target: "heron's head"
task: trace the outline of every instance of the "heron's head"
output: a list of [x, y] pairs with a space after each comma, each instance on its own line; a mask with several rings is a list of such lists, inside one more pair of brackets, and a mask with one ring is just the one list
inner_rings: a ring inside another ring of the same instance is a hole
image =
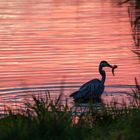
[[101, 61], [100, 64], [101, 67], [108, 67], [113, 68], [112, 64], [111, 66], [107, 61]]
[[100, 63], [100, 67], [103, 68], [104, 67], [108, 67], [112, 68], [112, 73], [114, 77], [114, 71], [117, 67], [117, 65], [111, 66], [113, 65], [111, 65], [106, 61], [101, 61]]

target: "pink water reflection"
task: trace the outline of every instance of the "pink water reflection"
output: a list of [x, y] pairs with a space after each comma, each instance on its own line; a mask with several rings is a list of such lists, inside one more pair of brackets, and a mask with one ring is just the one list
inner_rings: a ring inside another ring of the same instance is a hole
[[116, 77], [112, 76], [110, 69], [106, 69], [107, 73], [107, 78], [106, 85], [130, 85], [134, 84], [134, 77], [140, 77], [139, 68], [139, 61], [136, 56], [131, 50], [133, 46], [133, 40], [131, 34], [131, 29], [127, 11], [127, 7], [119, 7], [109, 1], [102, 2], [98, 0], [87, 1], [83, 0], [67, 0], [63, 1], [51, 0], [41, 0], [31, 1], [16, 0], [12, 1], [0, 1], [0, 7], [1, 11], [0, 16], [1, 23], [0, 24], [0, 81], [0, 88], [4, 88], [39, 85], [47, 85], [47, 83], [59, 83], [65, 75], [65, 82], [84, 82], [95, 77], [100, 78], [98, 71], [98, 65], [101, 60], [107, 60], [111, 63], [119, 66], [116, 72]]

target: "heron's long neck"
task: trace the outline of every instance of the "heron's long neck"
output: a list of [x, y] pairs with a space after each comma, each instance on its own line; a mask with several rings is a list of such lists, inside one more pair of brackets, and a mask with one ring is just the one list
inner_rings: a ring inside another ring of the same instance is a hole
[[104, 85], [106, 78], [106, 74], [104, 70], [103, 71], [103, 67], [100, 66], [99, 69], [100, 75], [101, 73], [102, 79], [101, 80]]

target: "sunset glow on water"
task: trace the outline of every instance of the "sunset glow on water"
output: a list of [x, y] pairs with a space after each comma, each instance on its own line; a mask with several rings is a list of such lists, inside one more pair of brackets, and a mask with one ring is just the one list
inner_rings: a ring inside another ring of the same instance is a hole
[[[50, 86], [54, 87], [57, 85], [59, 89], [61, 81], [65, 81], [65, 86], [73, 86], [73, 88], [69, 87], [66, 92], [69, 94], [79, 87], [83, 83], [94, 78], [100, 78], [98, 70], [98, 65], [101, 60], [106, 60], [112, 64], [119, 65], [117, 70], [113, 78], [110, 68], [106, 68], [107, 75], [106, 86], [117, 85], [134, 85], [134, 77], [140, 78], [139, 68], [140, 64], [137, 55], [130, 51], [134, 48], [134, 44], [132, 36], [132, 32], [126, 6], [119, 7], [117, 3], [111, 2], [111, 0], [51, 0], [8, 0], [6, 1], [0, 1], [0, 76], [0, 88], [4, 89], [25, 87], [46, 86]], [[14, 96], [16, 94], [11, 94], [10, 96]]]

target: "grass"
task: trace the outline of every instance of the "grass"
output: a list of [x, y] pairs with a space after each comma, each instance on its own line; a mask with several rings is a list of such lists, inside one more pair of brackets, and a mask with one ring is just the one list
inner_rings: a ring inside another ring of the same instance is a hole
[[64, 139], [67, 140], [81, 140], [88, 139], [90, 131], [90, 128], [88, 128], [82, 124], [80, 123], [76, 124], [72, 124], [73, 118], [72, 118], [68, 108], [67, 103], [64, 106], [61, 101], [61, 95], [56, 99], [55, 100], [51, 99], [48, 93], [47, 93], [45, 97], [39, 96], [32, 96], [33, 102], [27, 102], [25, 103], [26, 109], [22, 110], [18, 110], [17, 112], [12, 112], [12, 110], [6, 110], [6, 114], [8, 114], [8, 115], [0, 120], [0, 140], [8, 140], [12, 138], [14, 140], [60, 140]]
[[128, 107], [124, 104], [121, 109], [117, 107], [115, 103], [112, 105], [107, 105], [99, 108], [93, 104], [89, 104], [87, 111], [81, 111], [78, 117], [78, 121], [74, 124], [74, 119], [76, 119], [76, 112], [73, 117], [71, 110], [66, 101], [65, 103], [62, 103], [61, 98], [62, 98], [62, 94], [59, 95], [58, 98], [54, 99], [51, 98], [48, 91], [45, 96], [32, 96], [32, 101], [25, 102], [25, 109], [21, 109], [16, 111], [11, 109], [5, 109], [5, 114], [8, 114], [3, 117], [1, 115], [0, 124], [0, 140], [10, 140], [8, 139], [17, 140], [75, 140], [130, 140], [134, 139], [135, 140], [140, 140], [140, 133], [139, 135], [140, 128], [140, 88], [136, 79], [135, 80], [136, 84], [136, 88], [132, 90], [132, 95], [134, 99], [132, 103], [131, 107]]

